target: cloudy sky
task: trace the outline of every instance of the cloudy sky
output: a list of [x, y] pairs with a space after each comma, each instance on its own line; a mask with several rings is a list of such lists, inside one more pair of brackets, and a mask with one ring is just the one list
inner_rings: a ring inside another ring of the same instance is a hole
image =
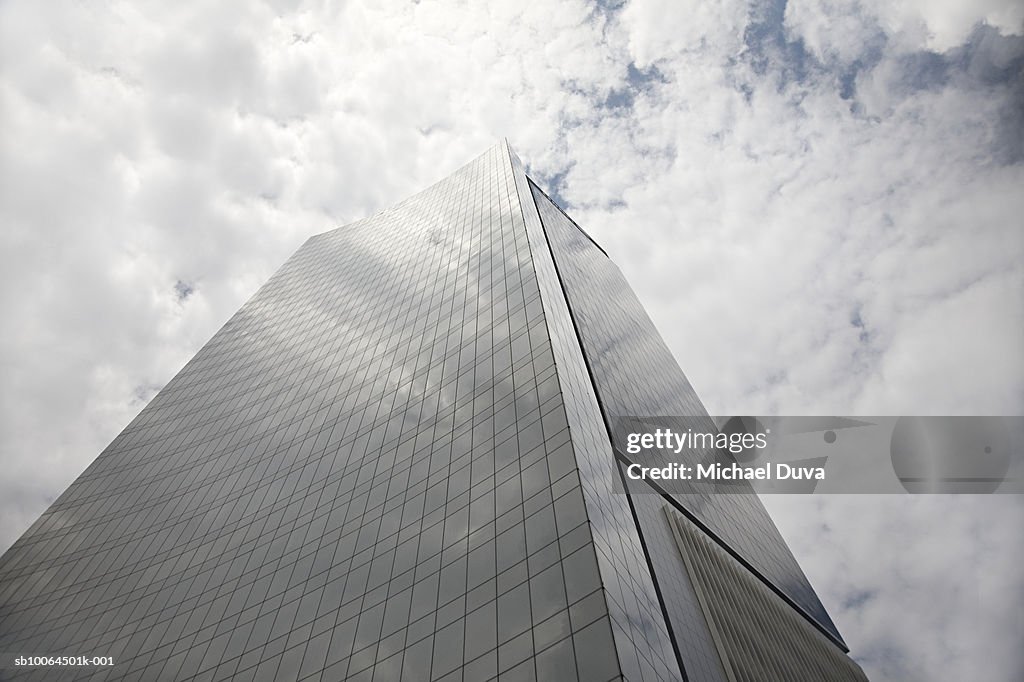
[[[0, 1], [0, 312], [0, 547], [5, 549], [307, 236], [359, 219], [428, 186], [506, 135], [536, 179], [600, 241], [626, 273], [712, 414], [1023, 414], [1024, 398], [1024, 4], [1014, 0], [814, 0], [578, 2], [201, 2], [24, 2]], [[844, 497], [765, 500], [859, 660], [874, 679], [1010, 680], [1023, 670], [1020, 497]]]

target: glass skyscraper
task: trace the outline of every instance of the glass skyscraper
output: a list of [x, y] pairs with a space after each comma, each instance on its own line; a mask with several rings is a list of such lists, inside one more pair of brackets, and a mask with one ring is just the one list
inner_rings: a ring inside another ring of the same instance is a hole
[[[114, 680], [577, 680], [863, 680], [836, 629], [755, 495], [678, 495], [658, 490], [615, 492], [626, 456], [613, 450], [610, 425], [618, 416], [645, 414], [710, 419], [632, 292], [604, 251], [531, 181], [506, 143], [501, 143], [433, 187], [371, 218], [310, 238], [198, 353], [0, 559], [0, 678]], [[15, 655], [111, 656], [111, 666], [19, 667], [10, 662]]]

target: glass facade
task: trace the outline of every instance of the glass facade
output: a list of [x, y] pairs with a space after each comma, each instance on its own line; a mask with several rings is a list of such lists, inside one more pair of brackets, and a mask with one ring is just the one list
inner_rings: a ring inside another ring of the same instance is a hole
[[[604, 254], [531, 183], [504, 142], [429, 189], [376, 216], [309, 239], [195, 356], [0, 559], [0, 653], [9, 654], [111, 656], [113, 667], [0, 669], [3, 679], [178, 680], [661, 680], [726, 678], [658, 496], [613, 493], [614, 459], [607, 423], [608, 414], [666, 403], [653, 413], [704, 413], [655, 331], [637, 347], [607, 351], [618, 325], [643, 312]], [[709, 510], [704, 521], [756, 565], [760, 573], [825, 627], [835, 630], [756, 498], [733, 495], [743, 507]], [[631, 373], [639, 384], [667, 362], [676, 374], [649, 393], [620, 392]]]
[[[594, 385], [609, 424], [632, 416], [687, 417], [675, 430], [683, 432], [703, 417], [709, 424], [704, 430], [713, 431], [715, 425], [619, 270], [601, 249], [535, 185], [530, 184], [579, 334], [580, 344], [591, 367]], [[841, 637], [757, 496], [750, 494], [678, 494], [665, 496], [682, 510], [689, 511], [723, 542], [744, 557], [762, 575], [841, 643]], [[641, 534], [663, 523], [639, 523]], [[633, 485], [648, 486], [646, 480]]]

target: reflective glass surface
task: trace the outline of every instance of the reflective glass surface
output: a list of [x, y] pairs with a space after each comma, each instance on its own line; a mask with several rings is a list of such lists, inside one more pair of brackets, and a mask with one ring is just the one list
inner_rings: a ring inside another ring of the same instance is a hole
[[601, 578], [533, 259], [507, 148], [503, 143], [439, 183], [390, 210], [309, 240], [197, 354], [0, 560], [0, 651], [113, 655], [116, 665], [105, 669], [3, 671], [16, 679], [259, 680], [453, 680], [614, 679], [621, 676]]
[[[710, 431], [715, 428], [699, 399], [618, 268], [593, 241], [536, 186], [530, 185], [591, 372], [598, 397], [609, 424], [620, 418], [635, 416], [682, 416], [708, 419]], [[675, 502], [701, 520], [723, 541], [745, 558], [761, 574], [841, 642], [839, 633], [756, 495], [670, 495]], [[647, 545], [658, 547], [667, 543], [670, 537], [661, 532], [666, 521], [647, 509], [650, 505], [638, 501], [639, 527]]]
[[656, 591], [630, 509], [629, 499], [613, 492], [611, 444], [565, 296], [531, 189], [532, 184], [526, 176], [518, 158], [512, 153], [513, 165], [547, 317], [580, 477], [586, 509], [592, 529], [600, 573], [606, 589], [607, 602], [623, 676], [631, 680], [679, 679], [682, 675]]
[[[163, 389], [0, 560], [0, 652], [113, 656], [113, 668], [0, 670], [3, 679], [186, 680], [631, 680], [724, 679], [722, 668], [664, 515], [664, 497], [614, 493], [616, 471], [606, 419], [619, 414], [706, 414], [622, 276], [601, 250], [528, 180], [518, 159], [504, 142], [427, 190], [377, 215], [308, 240]], [[694, 513], [804, 608], [832, 625], [755, 496], [674, 500]]]

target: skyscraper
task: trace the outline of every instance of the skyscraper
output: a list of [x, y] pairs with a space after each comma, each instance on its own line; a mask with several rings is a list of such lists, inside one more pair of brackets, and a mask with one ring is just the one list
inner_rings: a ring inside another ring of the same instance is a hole
[[503, 143], [430, 188], [378, 215], [309, 239], [160, 392], [0, 560], [0, 653], [113, 657], [108, 667], [2, 669], [10, 677], [163, 680], [625, 680], [862, 679], [838, 633], [755, 495], [691, 497], [655, 490], [614, 492], [626, 456], [613, 451], [610, 424], [621, 414], [708, 416], [638, 302], [607, 255], [527, 177], [517, 156]]

